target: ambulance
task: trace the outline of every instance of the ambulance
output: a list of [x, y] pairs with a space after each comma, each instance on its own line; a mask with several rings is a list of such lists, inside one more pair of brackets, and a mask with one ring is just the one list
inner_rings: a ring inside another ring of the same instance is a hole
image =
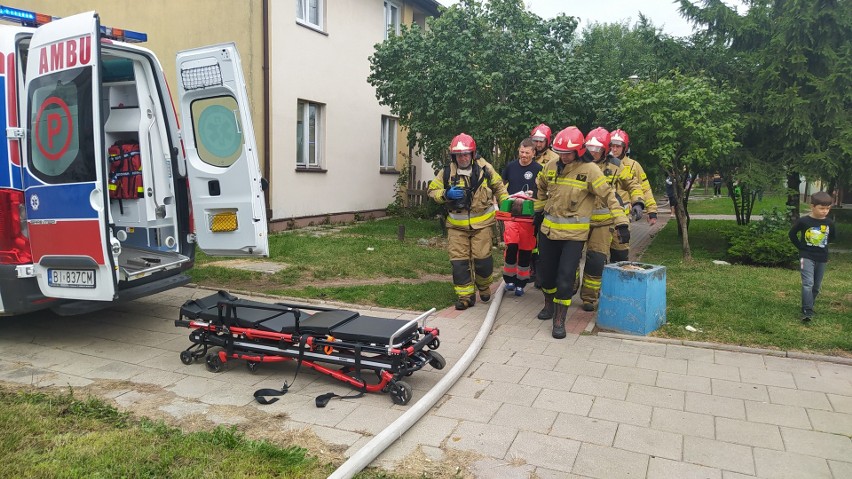
[[263, 187], [244, 78], [235, 44], [225, 44], [178, 52], [176, 88], [180, 122], [160, 62], [151, 51], [137, 45], [147, 40], [146, 34], [102, 26], [95, 11], [61, 18], [0, 6], [0, 78], [0, 121], [7, 136], [0, 144], [0, 316], [50, 309], [61, 315], [79, 314], [171, 289], [189, 282], [187, 272], [193, 265], [196, 245], [210, 255], [268, 256], [268, 241]]

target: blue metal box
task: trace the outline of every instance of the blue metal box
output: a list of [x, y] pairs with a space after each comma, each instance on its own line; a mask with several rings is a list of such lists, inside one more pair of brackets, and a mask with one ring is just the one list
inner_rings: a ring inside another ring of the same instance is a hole
[[619, 262], [606, 265], [603, 272], [601, 292], [596, 322], [599, 328], [630, 334], [646, 335], [657, 329], [666, 322], [666, 270], [664, 266], [653, 265], [630, 262]]

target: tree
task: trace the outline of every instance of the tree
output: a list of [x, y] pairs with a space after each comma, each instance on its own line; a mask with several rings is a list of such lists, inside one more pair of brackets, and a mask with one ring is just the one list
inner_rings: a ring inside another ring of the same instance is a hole
[[514, 156], [518, 143], [537, 123], [546, 122], [557, 130], [559, 125], [567, 126], [578, 116], [573, 85], [577, 85], [582, 71], [574, 67], [569, 50], [577, 24], [576, 19], [562, 15], [547, 21], [525, 10], [522, 0], [491, 0], [485, 4], [476, 0], [463, 0], [430, 21], [425, 32], [416, 25], [402, 29], [402, 33], [376, 45], [376, 52], [370, 57], [371, 71], [367, 81], [375, 87], [380, 103], [388, 106], [408, 131], [409, 143], [422, 151], [437, 171], [447, 160], [447, 148], [452, 137], [461, 132], [472, 134], [480, 148], [498, 168]]
[[739, 106], [746, 121], [742, 142], [749, 155], [787, 174], [788, 204], [793, 209], [793, 216], [798, 216], [800, 177], [849, 180], [848, 173], [852, 167], [852, 87], [852, 3], [847, 0], [750, 0], [747, 14], [740, 15], [720, 0], [703, 0], [703, 8], [687, 0], [680, 0], [682, 14], [703, 29], [707, 37], [729, 49], [733, 62], [727, 79], [740, 91]]
[[629, 131], [634, 132], [632, 141], [645, 145], [645, 154], [664, 168], [674, 181], [677, 204], [675, 210], [678, 226], [682, 239], [683, 255], [685, 260], [692, 260], [688, 234], [688, 212], [687, 207], [689, 176], [695, 172], [707, 169], [710, 164], [731, 153], [738, 144], [734, 139], [740, 127], [740, 120], [735, 112], [734, 91], [714, 86], [707, 77], [686, 76], [676, 72], [669, 77], [655, 81], [624, 82], [619, 98], [619, 110]]

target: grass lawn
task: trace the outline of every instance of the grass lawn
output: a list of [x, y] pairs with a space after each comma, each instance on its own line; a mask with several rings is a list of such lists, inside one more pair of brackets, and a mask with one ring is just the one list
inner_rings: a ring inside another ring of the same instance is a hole
[[[195, 283], [216, 287], [227, 285], [236, 290], [247, 290], [275, 295], [329, 300], [414, 310], [442, 309], [454, 303], [455, 297], [451, 282], [451, 269], [445, 242], [438, 221], [403, 218], [392, 218], [360, 223], [342, 229], [329, 226], [316, 229], [297, 230], [270, 236], [270, 261], [282, 263], [286, 268], [274, 274], [237, 270], [209, 264], [220, 259], [198, 253], [196, 266], [190, 273]], [[502, 250], [494, 250], [495, 269], [502, 264]], [[397, 237], [399, 225], [405, 225], [405, 239], [401, 242]]]
[[[689, 232], [694, 261], [686, 265], [682, 260], [682, 250], [673, 220], [660, 231], [642, 258], [642, 262], [665, 265], [667, 269], [667, 323], [653, 335], [684, 339], [852, 356], [852, 221], [844, 220], [838, 222], [838, 242], [830, 245], [831, 254], [821, 293], [816, 303], [817, 316], [810, 324], [800, 323], [800, 272], [793, 266], [788, 269], [733, 265], [728, 266], [712, 264], [715, 259], [725, 260], [726, 242], [720, 231], [737, 227], [733, 221], [692, 220]], [[695, 333], [684, 330], [688, 324], [703, 331]]]
[[[234, 428], [219, 427], [211, 431], [186, 433], [162, 423], [120, 412], [97, 398], [78, 399], [72, 395], [5, 387], [0, 386], [0, 445], [5, 459], [0, 462], [0, 477], [9, 478], [235, 478], [325, 478], [335, 470], [336, 465], [322, 462], [308, 455], [305, 449], [296, 446], [284, 447], [262, 440], [248, 439]], [[403, 477], [386, 473], [380, 470], [370, 469], [355, 475], [360, 479], [390, 479]]]
[[[705, 197], [701, 195], [703, 191], [702, 189], [697, 189], [699, 196], [692, 196], [688, 203], [688, 208], [690, 215], [735, 215], [733, 199], [725, 195], [718, 197]], [[753, 209], [753, 215], [760, 215], [764, 210], [770, 211], [774, 208], [778, 208], [781, 212], [786, 210], [786, 198], [783, 194], [777, 193], [768, 193], [764, 195], [763, 199], [756, 202]], [[802, 213], [809, 211], [809, 204], [801, 204], [800, 209]]]

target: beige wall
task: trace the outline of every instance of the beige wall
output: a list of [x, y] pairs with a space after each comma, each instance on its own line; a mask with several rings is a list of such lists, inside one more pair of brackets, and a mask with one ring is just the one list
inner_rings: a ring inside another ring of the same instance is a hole
[[252, 116], [261, 163], [264, 159], [263, 96], [263, 42], [261, 0], [24, 0], [3, 0], [4, 5], [61, 17], [92, 10], [99, 12], [102, 25], [142, 32], [148, 34], [148, 41], [141, 45], [153, 51], [159, 58], [173, 95], [176, 91], [175, 55], [180, 50], [229, 41], [235, 42], [239, 51], [252, 107]]

